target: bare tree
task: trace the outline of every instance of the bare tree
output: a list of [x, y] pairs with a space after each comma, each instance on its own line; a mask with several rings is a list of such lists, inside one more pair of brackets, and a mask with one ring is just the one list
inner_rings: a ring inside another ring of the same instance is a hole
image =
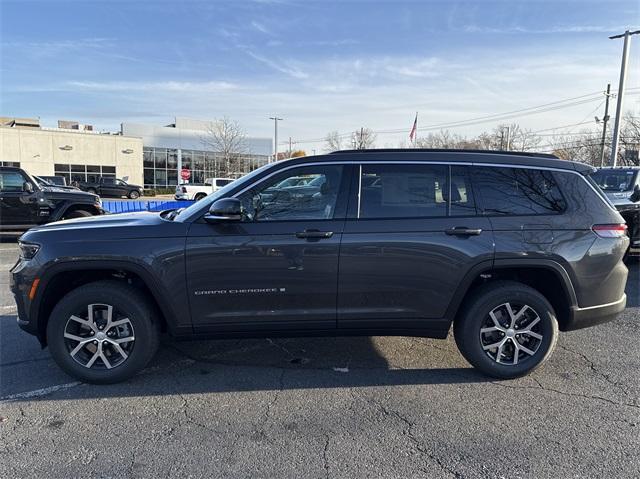
[[226, 175], [230, 175], [234, 172], [238, 172], [242, 169], [240, 164], [243, 157], [247, 157], [248, 149], [245, 132], [238, 122], [226, 117], [211, 123], [207, 129], [205, 136], [202, 140], [205, 145], [212, 151], [220, 155], [224, 163]]
[[329, 132], [325, 138], [325, 151], [330, 152], [336, 151], [342, 149], [343, 138], [338, 131]]
[[356, 130], [352, 135], [352, 145], [354, 149], [370, 149], [375, 147], [377, 136], [372, 129], [368, 128], [361, 128], [360, 130]]

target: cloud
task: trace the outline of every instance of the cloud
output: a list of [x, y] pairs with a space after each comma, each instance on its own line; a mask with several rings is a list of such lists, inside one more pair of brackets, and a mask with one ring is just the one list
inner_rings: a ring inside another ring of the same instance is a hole
[[245, 47], [240, 48], [248, 55], [259, 62], [264, 64], [273, 69], [296, 79], [307, 79], [309, 75], [297, 67], [289, 64], [278, 61], [275, 61], [261, 55], [260, 55]]
[[76, 92], [80, 91], [91, 92], [117, 92], [121, 93], [134, 92], [161, 92], [184, 93], [205, 93], [226, 92], [232, 90], [237, 90], [239, 86], [233, 83], [222, 81], [187, 82], [183, 81], [132, 82], [126, 81], [68, 81], [63, 83], [48, 85], [22, 86], [8, 91], [21, 93], [54, 92]]
[[473, 25], [465, 25], [461, 29], [467, 33], [506, 34], [543, 34], [566, 33], [614, 33], [624, 31], [627, 27], [619, 26], [589, 25], [559, 25], [542, 28], [532, 28], [516, 25], [501, 27], [496, 27]]
[[272, 32], [265, 26], [261, 23], [257, 22], [255, 20], [251, 22], [251, 27], [255, 30], [261, 33], [268, 35], [272, 35]]

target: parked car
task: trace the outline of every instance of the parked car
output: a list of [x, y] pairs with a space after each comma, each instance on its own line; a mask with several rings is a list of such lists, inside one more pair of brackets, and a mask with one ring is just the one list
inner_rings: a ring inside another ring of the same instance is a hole
[[175, 191], [175, 200], [192, 200], [199, 201], [209, 194], [217, 191], [233, 181], [233, 179], [227, 178], [209, 178], [205, 180], [204, 184], [189, 184], [189, 183], [177, 185]]
[[[20, 239], [21, 259], [11, 271], [11, 288], [17, 301], [19, 326], [39, 339], [62, 369], [82, 381], [105, 384], [125, 380], [142, 369], [157, 351], [161, 330], [179, 338], [347, 335], [399, 335], [445, 338], [451, 326], [462, 355], [484, 374], [499, 378], [514, 378], [531, 372], [551, 355], [560, 331], [569, 331], [613, 320], [625, 307], [627, 269], [622, 259], [629, 244], [624, 220], [590, 178], [594, 168], [542, 154], [414, 149], [349, 151], [273, 163], [260, 168], [185, 209], [115, 215], [47, 225], [30, 230]], [[262, 194], [290, 177], [322, 178], [320, 190], [285, 201], [267, 201]]]
[[627, 223], [632, 248], [640, 248], [640, 167], [608, 167], [606, 168], [601, 168], [591, 176], [596, 184], [602, 189], [608, 198], [620, 213]]
[[78, 187], [83, 190], [92, 193], [97, 194], [102, 197], [127, 197], [131, 199], [138, 199], [142, 194], [143, 187], [137, 185], [129, 184], [124, 180], [111, 177], [102, 176], [104, 177], [99, 177], [97, 182], [79, 182]]
[[66, 178], [62, 177], [44, 177], [33, 175], [33, 177], [40, 186], [48, 188], [55, 188], [66, 191], [82, 191], [78, 188], [73, 186], [68, 186], [65, 181], [62, 185], [58, 183], [54, 184], [44, 178], [62, 178], [63, 181]]
[[104, 214], [103, 210], [98, 196], [77, 190], [73, 191], [40, 183], [25, 171], [16, 167], [0, 167], [0, 231], [3, 233], [27, 230], [32, 227], [55, 221]]

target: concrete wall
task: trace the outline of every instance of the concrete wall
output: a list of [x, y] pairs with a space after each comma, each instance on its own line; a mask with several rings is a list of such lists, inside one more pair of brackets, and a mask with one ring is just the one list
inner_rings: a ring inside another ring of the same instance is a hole
[[[115, 166], [118, 179], [127, 176], [130, 183], [143, 185], [143, 148], [142, 139], [132, 137], [54, 129], [31, 129], [0, 127], [0, 161], [19, 161], [22, 168], [34, 175], [53, 175], [55, 163], [89, 165]], [[68, 145], [72, 146], [70, 150], [60, 149]], [[130, 149], [132, 153], [124, 153]]]

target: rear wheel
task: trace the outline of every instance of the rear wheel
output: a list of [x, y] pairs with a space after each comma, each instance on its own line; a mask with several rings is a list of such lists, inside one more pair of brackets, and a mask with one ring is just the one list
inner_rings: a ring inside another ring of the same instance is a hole
[[90, 212], [85, 210], [75, 210], [65, 214], [62, 219], [69, 219], [87, 217], [93, 216], [94, 215]]
[[480, 287], [474, 294], [454, 324], [454, 336], [461, 353], [477, 369], [488, 375], [503, 379], [514, 378], [528, 374], [548, 359], [556, 345], [558, 334], [558, 325], [553, 308], [543, 295], [534, 289], [520, 283], [508, 281], [496, 281]]
[[86, 190], [88, 193], [97, 194], [97, 192], [95, 188], [87, 188], [87, 190]]
[[156, 352], [159, 342], [159, 323], [153, 319], [153, 309], [141, 293], [115, 281], [100, 281], [79, 287], [62, 298], [52, 311], [47, 328], [47, 340], [54, 360], [65, 372], [84, 382], [103, 384], [119, 382], [129, 378], [144, 368]]

